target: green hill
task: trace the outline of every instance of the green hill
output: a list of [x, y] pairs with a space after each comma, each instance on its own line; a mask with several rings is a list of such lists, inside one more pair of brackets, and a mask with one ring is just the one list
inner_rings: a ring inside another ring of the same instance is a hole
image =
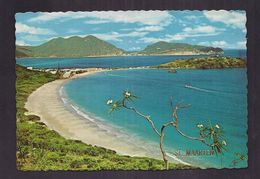
[[16, 46], [16, 56], [17, 58], [21, 58], [28, 57], [31, 52], [30, 47], [22, 46]]
[[41, 45], [37, 46], [17, 46], [16, 51], [16, 56], [17, 58], [26, 57], [76, 57], [99, 56], [112, 56], [121, 55], [124, 51], [109, 43], [99, 39], [93, 36], [90, 35], [82, 38], [81, 37], [75, 36], [68, 38], [61, 38], [61, 37], [53, 39]]
[[242, 68], [246, 67], [246, 61], [242, 59], [238, 58], [229, 57], [215, 56], [209, 56], [211, 57], [195, 58], [185, 59], [181, 59], [177, 60], [157, 66], [157, 68], [172, 69], [213, 69], [232, 68]]
[[137, 52], [127, 52], [113, 45], [94, 36], [90, 35], [89, 36], [83, 37], [74, 36], [69, 38], [63, 38], [61, 37], [55, 38], [41, 45], [37, 46], [16, 46], [16, 58], [31, 57], [47, 57], [51, 58], [58, 57], [91, 57], [106, 56], [135, 55], [187, 55], [210, 54], [216, 54], [223, 53], [223, 50], [220, 48], [209, 47], [196, 45], [192, 45], [184, 43], [170, 43], [161, 41], [147, 46], [144, 50]]
[[144, 50], [140, 52], [141, 54], [156, 55], [180, 55], [191, 54], [189, 55], [198, 54], [214, 54], [223, 53], [223, 50], [220, 48], [209, 47], [196, 45], [192, 45], [184, 43], [170, 43], [162, 41], [149, 45], [144, 49]]

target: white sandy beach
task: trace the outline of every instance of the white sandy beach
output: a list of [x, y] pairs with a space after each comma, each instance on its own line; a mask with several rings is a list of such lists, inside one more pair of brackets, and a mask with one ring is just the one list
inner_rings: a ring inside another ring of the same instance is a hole
[[[81, 77], [102, 71], [102, 69], [98, 69], [93, 71], [78, 74], [69, 79], [56, 80], [52, 82], [46, 84], [39, 88], [30, 95], [27, 100], [25, 107], [28, 111], [27, 114], [32, 114], [36, 115], [40, 117], [42, 122], [46, 124], [48, 128], [52, 129], [56, 131], [62, 136], [68, 139], [80, 140], [85, 143], [88, 144], [99, 146], [116, 151], [119, 154], [127, 155], [132, 156], [143, 156], [161, 159], [161, 154], [159, 150], [159, 146], [146, 143], [146, 141], [138, 140], [133, 141], [131, 136], [126, 136], [124, 133], [124, 137], [119, 137], [118, 132], [113, 131], [111, 127], [107, 125], [107, 128], [100, 128], [100, 125], [91, 119], [86, 118], [81, 116], [75, 112], [72, 112], [73, 109], [68, 110], [65, 105], [60, 95], [60, 90], [63, 85], [68, 81], [72, 79]], [[174, 162], [190, 165], [174, 157], [170, 160]]]
[[[105, 130], [100, 128], [96, 123], [86, 119], [77, 114], [66, 109], [62, 100], [61, 99], [59, 92], [60, 89], [64, 83], [72, 79], [65, 79], [63, 80], [57, 80], [46, 84], [39, 88], [30, 95], [27, 100], [25, 107], [28, 111], [28, 114], [33, 114], [39, 116], [44, 123], [51, 129], [56, 131], [65, 138], [81, 140], [85, 143], [103, 147], [114, 150], [118, 153], [121, 154], [133, 156], [153, 156], [142, 145], [134, 144], [124, 140], [121, 140], [117, 137], [111, 131]], [[71, 78], [75, 78], [95, 73], [101, 70], [95, 70], [97, 71], [86, 72], [86, 73], [77, 75]], [[160, 158], [160, 155], [156, 157], [156, 158]]]

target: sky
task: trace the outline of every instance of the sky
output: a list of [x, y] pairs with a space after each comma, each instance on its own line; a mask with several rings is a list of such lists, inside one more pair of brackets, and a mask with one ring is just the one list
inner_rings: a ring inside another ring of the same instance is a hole
[[20, 13], [16, 13], [16, 45], [30, 45], [35, 46], [46, 42], [54, 38], [61, 37], [68, 38], [72, 36], [77, 36], [84, 37], [88, 35], [93, 35], [103, 40], [110, 42], [118, 47], [128, 51], [136, 51], [144, 49], [148, 45], [160, 41], [179, 43], [187, 43], [191, 44], [218, 47], [225, 49], [246, 49], [246, 15], [245, 11], [227, 11], [222, 10], [218, 11], [103, 11], [81, 12], [51, 12], [53, 13], [42, 12], [32, 13], [34, 12]]

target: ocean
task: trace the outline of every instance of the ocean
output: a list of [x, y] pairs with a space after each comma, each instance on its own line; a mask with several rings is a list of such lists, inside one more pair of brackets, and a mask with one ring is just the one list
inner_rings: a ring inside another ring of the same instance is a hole
[[[180, 127], [184, 132], [191, 136], [198, 136], [198, 129], [196, 126], [201, 123], [206, 124], [210, 121], [213, 125], [217, 124], [223, 128], [228, 150], [223, 155], [213, 156], [177, 156], [180, 160], [202, 168], [232, 168], [231, 163], [236, 157], [235, 153], [247, 154], [247, 80], [246, 69], [193, 70], [180, 70], [176, 73], [170, 73], [166, 70], [150, 69], [132, 69], [130, 70], [119, 70], [96, 73], [88, 76], [72, 80], [65, 84], [62, 89], [62, 95], [66, 97], [73, 108], [74, 106], [74, 112], [90, 117], [93, 121], [98, 121], [113, 127], [117, 131], [119, 131], [120, 139], [124, 139], [124, 133], [131, 137], [131, 141], [141, 140], [145, 146], [153, 148], [157, 151], [159, 146], [159, 140], [145, 120], [133, 113], [123, 109], [110, 114], [109, 109], [106, 103], [108, 99], [116, 100], [120, 98], [124, 90], [128, 90], [135, 94], [139, 98], [129, 104], [139, 109], [143, 113], [151, 116], [158, 130], [161, 125], [171, 120], [171, 112], [170, 99], [172, 98], [174, 104], [181, 102], [185, 104], [190, 104], [189, 108], [179, 111]], [[160, 57], [119, 57], [93, 58], [67, 59], [18, 59], [17, 63], [24, 66], [32, 66], [38, 68], [54, 68], [58, 61], [61, 68], [95, 67], [126, 67], [149, 66], [161, 64], [176, 59], [193, 57], [191, 56], [162, 56]], [[174, 128], [170, 128], [166, 130], [164, 145], [169, 156], [176, 152], [184, 153], [193, 150], [208, 150], [209, 148], [203, 144], [197, 141], [192, 141], [181, 136], [176, 132]], [[229, 51], [224, 54], [230, 56], [240, 57], [246, 54], [236, 51]], [[238, 162], [236, 167], [247, 167], [247, 162]], [[192, 85], [194, 88], [185, 88], [186, 84]]]
[[[198, 136], [198, 131], [197, 124], [201, 123], [206, 124], [210, 121], [213, 125], [217, 124], [223, 128], [225, 132], [225, 136], [228, 146], [228, 150], [224, 155], [214, 156], [179, 156], [180, 159], [193, 165], [201, 167], [230, 167], [232, 161], [235, 157], [235, 153], [247, 153], [247, 88], [246, 69], [206, 70], [179, 70], [176, 74], [170, 73], [166, 70], [148, 69], [140, 70], [122, 70], [98, 73], [85, 77], [73, 80], [66, 84], [63, 89], [65, 94], [69, 98], [72, 105], [77, 106], [80, 111], [86, 114], [95, 120], [110, 124], [122, 131], [126, 132], [134, 138], [143, 139], [146, 145], [158, 143], [158, 138], [151, 129], [146, 121], [132, 112], [123, 109], [110, 114], [108, 113], [109, 107], [105, 104], [108, 99], [116, 100], [120, 98], [124, 90], [128, 90], [135, 94], [138, 98], [135, 102], [129, 103], [145, 114], [150, 115], [158, 129], [165, 123], [171, 119], [171, 112], [170, 99], [172, 98], [174, 103], [182, 102], [191, 105], [189, 108], [179, 111], [180, 124], [180, 128], [190, 136]], [[165, 145], [169, 154], [179, 151], [183, 153], [189, 150], [207, 150], [210, 148], [199, 142], [186, 139], [181, 136], [173, 129], [166, 129]], [[245, 167], [247, 162], [241, 162], [236, 167]], [[185, 88], [185, 84], [192, 84], [193, 88]]]
[[[207, 55], [195, 55], [197, 56], [189, 55], [177, 55], [175, 56], [139, 56], [105, 57], [97, 57], [75, 58], [22, 58], [16, 59], [16, 63], [23, 66], [37, 68], [41, 69], [54, 68], [87, 68], [91, 67], [110, 68], [123, 68], [130, 67], [151, 66], [158, 65], [169, 62], [173, 60], [180, 59], [184, 59], [194, 57], [204, 57]], [[246, 50], [226, 50], [223, 55], [226, 56], [246, 58]]]

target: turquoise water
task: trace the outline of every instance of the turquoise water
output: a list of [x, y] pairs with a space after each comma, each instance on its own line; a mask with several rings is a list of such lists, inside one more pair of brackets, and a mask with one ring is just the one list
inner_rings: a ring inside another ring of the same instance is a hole
[[[140, 70], [121, 70], [97, 73], [86, 77], [75, 79], [66, 84], [63, 89], [72, 104], [77, 106], [84, 112], [93, 118], [108, 124], [111, 124], [123, 131], [134, 137], [142, 139], [148, 143], [156, 143], [158, 147], [158, 138], [147, 124], [147, 122], [130, 111], [122, 110], [116, 112], [112, 114], [108, 114], [108, 107], [105, 102], [109, 99], [118, 99], [124, 90], [130, 90], [140, 98], [131, 104], [144, 113], [150, 115], [159, 129], [164, 122], [170, 121], [171, 115], [170, 98], [173, 98], [174, 103], [182, 101], [187, 104], [191, 104], [190, 108], [179, 111], [180, 124], [180, 128], [190, 136], [198, 136], [198, 130], [196, 126], [199, 123], [207, 123], [209, 119], [213, 124], [217, 124], [224, 128], [226, 139], [228, 146], [228, 151], [222, 156], [200, 156], [178, 157], [183, 161], [202, 167], [215, 167], [219, 168], [226, 167], [230, 167], [231, 162], [234, 158], [236, 152], [247, 153], [247, 81], [245, 69], [203, 70], [180, 70], [175, 74], [163, 70], [151, 69], [144, 69]], [[186, 139], [181, 136], [172, 128], [166, 130], [165, 144], [168, 154], [180, 150], [184, 152], [187, 150], [205, 150], [209, 148], [199, 142]], [[236, 167], [247, 167], [247, 162], [240, 162]], [[188, 83], [195, 87], [193, 89], [185, 88]]]
[[[93, 67], [110, 68], [121, 67], [119, 68], [127, 67], [131, 67], [150, 66], [157, 65], [178, 59], [182, 59], [194, 57], [193, 55], [179, 55], [175, 56], [142, 56], [134, 57], [136, 56], [113, 57], [107, 57], [85, 58], [26, 58], [16, 59], [16, 63], [23, 66], [43, 69], [46, 68], [82, 68]], [[238, 57], [245, 58], [246, 56], [246, 50], [226, 50], [224, 54], [226, 56]], [[202, 57], [206, 55], [198, 55], [197, 57]]]
[[[158, 129], [162, 124], [170, 120], [171, 115], [170, 98], [172, 97], [175, 103], [182, 101], [187, 104], [191, 104], [191, 107], [179, 112], [180, 122], [181, 129], [189, 135], [194, 136], [198, 136], [198, 130], [195, 126], [199, 123], [207, 123], [209, 119], [213, 124], [219, 124], [226, 132], [226, 137], [228, 145], [228, 151], [222, 156], [215, 157], [209, 156], [183, 157], [177, 156], [182, 160], [196, 166], [205, 167], [230, 167], [230, 163], [235, 157], [234, 153], [238, 152], [247, 154], [247, 88], [246, 69], [200, 70], [178, 70], [178, 73], [174, 74], [162, 70], [144, 69], [142, 70], [112, 71], [99, 73], [86, 77], [73, 80], [66, 84], [63, 89], [67, 97], [71, 103], [92, 118], [107, 124], [111, 124], [116, 131], [120, 131], [128, 133], [134, 139], [144, 141], [145, 145], [151, 148], [158, 148], [158, 138], [143, 119], [128, 111], [122, 110], [109, 115], [106, 101], [111, 98], [118, 99], [123, 90], [129, 90], [134, 92], [139, 98], [133, 105], [146, 114], [151, 115]], [[187, 55], [188, 56], [166, 56], [114, 57], [82, 58], [24, 58], [16, 60], [17, 64], [28, 67], [29, 66], [36, 68], [76, 68], [99, 67], [108, 68], [150, 66], [157, 65], [177, 59], [181, 59], [195, 57]], [[207, 150], [208, 148], [196, 141], [190, 141], [177, 134], [173, 129], [166, 129], [165, 145], [169, 154], [180, 150], [183, 154], [187, 150]], [[225, 50], [224, 56], [228, 56], [246, 58], [246, 50]], [[236, 167], [247, 167], [247, 162], [239, 162]], [[183, 87], [187, 84], [191, 84], [195, 88], [191, 89]]]
[[184, 58], [189, 58], [193, 56], [187, 55], [185, 56], [141, 56], [135, 57], [137, 56], [107, 57], [98, 57], [92, 58], [94, 57], [78, 58], [27, 58], [17, 59], [17, 64], [28, 67], [28, 66], [36, 68], [58, 68], [56, 67], [63, 68], [87, 68], [91, 67], [110, 68], [120, 67], [121, 68], [130, 67], [134, 67], [158, 65], [164, 63], [166, 63], [175, 59]]

